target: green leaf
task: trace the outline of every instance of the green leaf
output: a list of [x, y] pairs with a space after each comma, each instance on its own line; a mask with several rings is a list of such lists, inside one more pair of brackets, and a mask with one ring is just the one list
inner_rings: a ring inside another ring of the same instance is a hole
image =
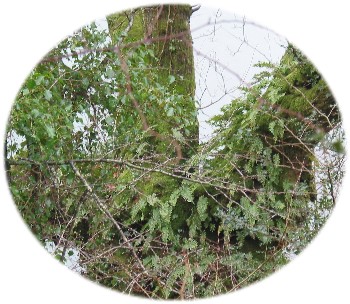
[[138, 147], [136, 151], [136, 152], [138, 155], [142, 155], [144, 153], [146, 146], [147, 148], [147, 143], [141, 143]]
[[175, 77], [173, 75], [169, 75], [169, 84], [171, 84], [175, 81]]
[[175, 206], [180, 195], [180, 193], [179, 189], [177, 189], [170, 195], [169, 202], [172, 206]]
[[274, 104], [278, 102], [285, 94], [286, 93], [281, 93], [276, 89], [272, 90], [268, 93], [268, 98], [269, 102], [273, 103]]
[[36, 85], [39, 86], [41, 84], [45, 77], [41, 75], [40, 76], [39, 75], [35, 81]]
[[55, 129], [51, 126], [47, 125], [45, 126], [48, 136], [51, 138], [55, 137]]
[[28, 89], [30, 89], [30, 90], [34, 88], [36, 86], [36, 82], [32, 79], [30, 79], [27, 84]]
[[47, 207], [51, 207], [52, 206], [52, 202], [48, 197], [45, 201], [45, 204]]
[[107, 68], [106, 75], [108, 78], [113, 78], [115, 76], [115, 72], [110, 68], [108, 70]]
[[28, 95], [30, 92], [28, 88], [24, 88], [22, 91], [23, 96]]
[[155, 206], [159, 201], [159, 200], [154, 192], [152, 195], [147, 196], [147, 201], [150, 206]]
[[183, 247], [184, 249], [189, 250], [193, 250], [197, 248], [198, 244], [196, 240], [192, 239], [187, 239], [184, 244]]
[[278, 201], [276, 202], [275, 202], [274, 206], [276, 207], [274, 208], [281, 210], [285, 208], [285, 204], [283, 202], [279, 201]]
[[171, 221], [170, 220], [172, 210], [171, 206], [164, 202], [161, 205], [160, 212], [160, 216], [167, 222]]
[[50, 101], [52, 99], [52, 95], [51, 91], [47, 90], [45, 90], [44, 96], [47, 101]]
[[86, 78], [85, 77], [82, 81], [82, 83], [86, 89], [89, 85], [89, 80]]
[[34, 119], [35, 118], [36, 118], [40, 116], [41, 114], [37, 109], [33, 109], [31, 112], [31, 113]]
[[124, 105], [125, 105], [127, 100], [127, 96], [126, 95], [122, 95], [121, 99], [121, 103]]
[[106, 124], [110, 126], [113, 125], [114, 121], [113, 117], [109, 116], [105, 118], [105, 122], [108, 123]]
[[169, 107], [166, 112], [166, 114], [169, 118], [170, 117], [174, 115], [174, 108], [173, 107]]
[[67, 176], [67, 183], [68, 185], [72, 185], [74, 181], [75, 177], [74, 173], [69, 172]]
[[193, 195], [192, 191], [189, 187], [185, 186], [183, 186], [181, 190], [181, 196], [188, 202], [193, 202]]
[[72, 205], [74, 201], [73, 200], [72, 198], [68, 198], [64, 201], [65, 205], [65, 209], [67, 213], [68, 211]]
[[144, 199], [140, 199], [136, 204], [134, 204], [131, 210], [131, 215], [132, 219], [135, 219], [138, 214], [141, 211], [142, 212], [146, 206], [146, 201]]
[[207, 213], [208, 199], [206, 197], [202, 196], [200, 196], [197, 203], [197, 210], [200, 220], [203, 221], [207, 218], [208, 214]]
[[272, 136], [273, 134], [275, 138], [275, 131], [274, 130], [276, 123], [275, 121], [271, 121], [269, 124], [269, 130], [272, 134]]
[[174, 138], [180, 142], [185, 142], [184, 136], [182, 134], [179, 130], [173, 129], [172, 130], [172, 131]]

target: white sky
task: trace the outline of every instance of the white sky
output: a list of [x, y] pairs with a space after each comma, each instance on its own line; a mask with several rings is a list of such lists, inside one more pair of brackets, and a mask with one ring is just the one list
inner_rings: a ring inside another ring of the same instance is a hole
[[[206, 141], [212, 133], [212, 129], [205, 121], [220, 112], [220, 108], [225, 104], [229, 103], [241, 93], [238, 88], [242, 84], [240, 80], [229, 72], [229, 70], [233, 71], [239, 75], [246, 84], [251, 82], [253, 75], [262, 70], [253, 66], [260, 61], [278, 63], [285, 50], [282, 46], [286, 44], [286, 40], [270, 31], [247, 23], [243, 26], [244, 17], [235, 15], [227, 11], [219, 9], [215, 9], [202, 6], [198, 11], [194, 12], [191, 18], [191, 24], [193, 43], [194, 49], [199, 51], [207, 57], [218, 61], [228, 69], [226, 71], [223, 67], [215, 64], [194, 51], [195, 60], [196, 80], [196, 99], [199, 103], [200, 108], [198, 117], [200, 125], [200, 141]], [[210, 25], [201, 28], [201, 26], [208, 24], [210, 21]], [[193, 30], [200, 28], [200, 30]]]

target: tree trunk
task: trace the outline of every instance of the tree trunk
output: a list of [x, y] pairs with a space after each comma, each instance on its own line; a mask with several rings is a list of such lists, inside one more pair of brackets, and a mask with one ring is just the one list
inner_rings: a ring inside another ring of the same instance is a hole
[[[199, 130], [194, 98], [195, 90], [195, 77], [192, 42], [189, 22], [192, 10], [190, 5], [159, 5], [111, 15], [107, 18], [109, 29], [113, 44], [119, 44], [124, 31], [123, 43], [142, 41], [153, 51], [155, 56], [150, 58], [149, 69], [145, 74], [164, 87], [170, 95], [179, 96], [181, 101], [175, 108], [165, 105], [165, 109], [153, 104], [151, 113], [143, 113], [148, 121], [148, 125], [156, 125], [162, 122], [162, 127], [157, 130], [160, 134], [170, 137], [179, 131], [182, 137], [181, 145], [183, 158], [188, 158], [196, 152], [198, 144]], [[165, 153], [164, 149], [157, 150]], [[162, 143], [154, 144], [160, 146]]]
[[[284, 168], [281, 183], [288, 181], [293, 187], [293, 191], [297, 191], [297, 185], [304, 184], [307, 188], [308, 198], [310, 202], [315, 202], [317, 198], [314, 165], [316, 156], [314, 150], [316, 145], [322, 142], [324, 136], [341, 122], [340, 115], [335, 99], [321, 75], [307, 58], [298, 50], [293, 45], [289, 45], [286, 52], [281, 60], [281, 65], [285, 68], [276, 72], [275, 78], [265, 94], [266, 100], [269, 104], [273, 104], [269, 101], [269, 90], [278, 90], [284, 93], [274, 106], [278, 111], [280, 116], [289, 118], [289, 122], [286, 126], [283, 138], [279, 141], [280, 145], [279, 152], [281, 156], [281, 164]], [[304, 210], [298, 210], [302, 213], [299, 219], [302, 223], [309, 210], [309, 206], [305, 206]], [[269, 125], [265, 122], [265, 129]], [[282, 184], [280, 191], [284, 191]]]

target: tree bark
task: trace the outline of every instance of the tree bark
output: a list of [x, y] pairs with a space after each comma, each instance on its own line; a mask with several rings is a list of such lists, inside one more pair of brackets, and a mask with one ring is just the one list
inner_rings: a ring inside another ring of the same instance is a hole
[[[160, 108], [156, 105], [152, 105], [152, 114], [143, 113], [142, 118], [147, 118], [147, 126], [157, 125], [160, 121], [164, 121], [161, 129], [155, 131], [161, 134], [158, 138], [173, 136], [173, 130], [180, 130], [183, 140], [181, 144], [181, 157], [186, 159], [196, 152], [198, 145], [199, 129], [194, 98], [195, 90], [195, 74], [193, 56], [192, 40], [189, 21], [192, 11], [191, 6], [187, 5], [159, 5], [115, 14], [107, 17], [108, 24], [110, 33], [113, 43], [117, 45], [121, 36], [124, 44], [131, 42], [139, 41], [145, 43], [154, 53], [154, 58], [150, 58], [149, 71], [145, 73], [165, 88], [170, 94], [181, 96], [182, 104], [179, 104], [173, 116], [166, 112], [164, 108]], [[162, 143], [152, 143], [161, 147]], [[164, 153], [164, 149], [157, 149]], [[143, 103], [142, 99], [139, 103]], [[153, 137], [157, 139], [157, 135]], [[175, 145], [175, 150], [178, 150]]]

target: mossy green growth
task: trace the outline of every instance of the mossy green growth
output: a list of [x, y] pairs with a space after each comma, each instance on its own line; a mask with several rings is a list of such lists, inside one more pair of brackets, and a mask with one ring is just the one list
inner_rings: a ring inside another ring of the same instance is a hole
[[[138, 98], [139, 104], [143, 103], [145, 108], [144, 112], [148, 120], [149, 125], [153, 126], [157, 132], [180, 141], [186, 142], [182, 151], [185, 158], [189, 157], [197, 150], [198, 144], [199, 128], [194, 97], [195, 93], [195, 78], [192, 41], [189, 22], [191, 13], [191, 5], [164, 5], [141, 8], [112, 15], [107, 18], [109, 29], [113, 44], [117, 44], [122, 41], [123, 45], [139, 41], [140, 45], [133, 48], [124, 48], [123, 53], [128, 54], [128, 59], [133, 60], [132, 54], [140, 55], [146, 53], [143, 64], [138, 67], [143, 70], [144, 83], [133, 85], [134, 95]], [[154, 143], [151, 139], [152, 145], [156, 144], [158, 153], [168, 153], [162, 142]], [[140, 71], [134, 70], [130, 74], [140, 73]]]
[[144, 38], [144, 27], [143, 14], [141, 9], [136, 10], [132, 10], [119, 13], [112, 14], [107, 17], [107, 21], [110, 35], [113, 45], [116, 45], [118, 42], [123, 41], [123, 43], [127, 43], [140, 40]]
[[[275, 103], [287, 111], [292, 111], [296, 113], [300, 113], [303, 117], [317, 123], [317, 127], [327, 132], [340, 120], [339, 113], [334, 96], [319, 72], [305, 55], [304, 55], [292, 45], [290, 44], [281, 60], [280, 64], [273, 74], [274, 78], [270, 84], [264, 96], [269, 102]], [[274, 100], [271, 96], [279, 96]]]

